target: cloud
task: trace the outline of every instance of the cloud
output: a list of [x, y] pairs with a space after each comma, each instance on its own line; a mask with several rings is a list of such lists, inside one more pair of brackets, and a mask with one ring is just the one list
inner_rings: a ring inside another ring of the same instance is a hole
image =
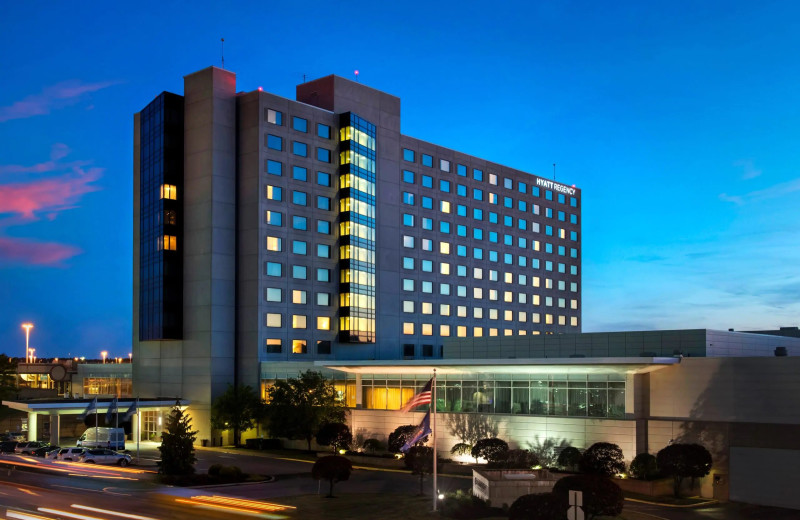
[[52, 110], [76, 104], [87, 94], [106, 88], [114, 84], [114, 82], [83, 83], [77, 79], [58, 83], [52, 86], [44, 88], [40, 93], [30, 95], [7, 106], [0, 107], [0, 123], [16, 119], [20, 119], [49, 114]]
[[77, 255], [82, 252], [78, 247], [52, 242], [41, 242], [25, 239], [0, 237], [0, 262], [18, 264], [42, 266], [64, 267], [64, 261]]
[[24, 220], [35, 220], [39, 212], [53, 213], [74, 207], [82, 195], [101, 189], [92, 183], [101, 177], [103, 169], [99, 168], [92, 168], [85, 170], [78, 166], [74, 166], [71, 172], [59, 176], [27, 182], [8, 183], [0, 185], [0, 214], [11, 214], [20, 217]]
[[732, 196], [722, 193], [718, 196], [720, 200], [733, 203], [740, 205], [751, 202], [755, 202], [777, 198], [781, 197], [788, 194], [800, 191], [800, 178], [770, 186], [766, 188], [749, 192], [742, 195]]
[[50, 160], [29, 166], [18, 165], [14, 164], [0, 165], [0, 175], [5, 174], [44, 173], [75, 168], [80, 168], [89, 165], [91, 161], [58, 162], [68, 155], [71, 151], [68, 146], [62, 143], [56, 143], [51, 147]]
[[744, 204], [742, 197], [738, 196], [730, 196], [725, 193], [721, 193], [718, 197], [720, 200], [733, 203], [737, 205], [741, 205]]
[[628, 258], [629, 261], [639, 262], [643, 263], [647, 263], [663, 261], [667, 259], [667, 257], [661, 255], [653, 254], [640, 254]]
[[746, 180], [754, 178], [759, 176], [762, 174], [762, 170], [755, 168], [753, 161], [748, 159], [744, 159], [733, 162], [734, 166], [738, 167], [742, 169], [742, 179]]

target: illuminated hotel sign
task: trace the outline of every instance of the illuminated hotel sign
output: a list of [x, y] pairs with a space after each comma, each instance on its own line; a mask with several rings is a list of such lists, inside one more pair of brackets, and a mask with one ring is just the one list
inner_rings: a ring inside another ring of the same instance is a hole
[[576, 188], [567, 186], [548, 180], [537, 177], [536, 181], [536, 185], [547, 189], [551, 189], [554, 191], [563, 193], [567, 194], [571, 196], [576, 193]]

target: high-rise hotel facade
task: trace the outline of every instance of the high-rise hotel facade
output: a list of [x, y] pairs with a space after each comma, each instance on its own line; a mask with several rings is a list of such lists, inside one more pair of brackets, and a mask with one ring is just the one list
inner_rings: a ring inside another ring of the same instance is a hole
[[296, 101], [260, 90], [237, 93], [235, 73], [212, 67], [186, 76], [183, 96], [163, 92], [134, 117], [134, 393], [190, 398], [198, 425], [207, 424], [208, 404], [232, 382], [257, 387], [271, 364], [328, 360], [440, 359], [444, 342], [459, 338], [483, 338], [581, 332], [581, 191], [575, 188], [401, 134], [399, 98], [333, 75], [296, 86]]

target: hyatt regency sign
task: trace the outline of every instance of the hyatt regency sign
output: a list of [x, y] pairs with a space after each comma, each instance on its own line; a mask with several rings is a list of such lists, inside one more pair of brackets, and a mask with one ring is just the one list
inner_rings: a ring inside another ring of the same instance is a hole
[[536, 185], [547, 189], [551, 189], [555, 191], [567, 194], [571, 196], [575, 194], [576, 190], [575, 188], [556, 183], [552, 181], [536, 177]]

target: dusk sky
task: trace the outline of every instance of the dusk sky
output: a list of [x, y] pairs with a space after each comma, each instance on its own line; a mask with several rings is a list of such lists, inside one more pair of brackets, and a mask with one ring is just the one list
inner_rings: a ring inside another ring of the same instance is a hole
[[583, 189], [583, 328], [584, 332], [678, 328], [766, 329], [800, 324], [800, 189], [798, 132], [800, 128], [800, 68], [798, 64], [800, 3], [794, 2], [386, 2], [254, 2], [250, 4], [143, 2], [120, 8], [116, 2], [3, 2], [0, 11], [0, 299], [0, 352], [24, 356], [24, 321], [34, 322], [30, 343], [37, 356], [126, 356], [131, 350], [132, 266], [132, 116], [163, 90], [183, 94], [183, 75], [220, 63], [220, 38], [225, 37], [225, 67], [237, 73], [239, 90], [263, 89], [293, 99], [295, 84], [333, 73], [350, 78], [358, 68], [360, 82], [402, 98], [402, 133], [551, 179], [555, 162], [557, 180]]

